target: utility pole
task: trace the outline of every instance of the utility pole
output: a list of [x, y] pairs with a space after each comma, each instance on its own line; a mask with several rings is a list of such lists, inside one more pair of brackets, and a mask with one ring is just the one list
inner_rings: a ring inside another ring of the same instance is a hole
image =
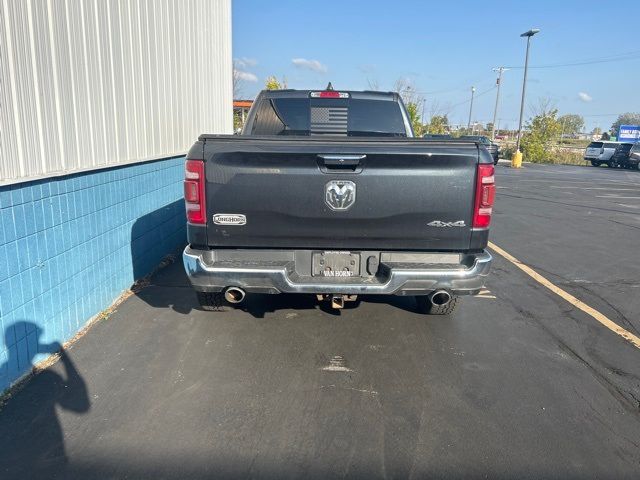
[[522, 158], [522, 154], [520, 151], [520, 147], [522, 132], [522, 125], [524, 110], [524, 106], [526, 90], [526, 86], [528, 67], [530, 44], [531, 37], [538, 33], [540, 29], [532, 29], [520, 35], [520, 37], [527, 37], [527, 42], [523, 81], [522, 93], [520, 111], [518, 132], [517, 134], [516, 151], [512, 160], [512, 167], [517, 168], [521, 168]]
[[561, 146], [564, 133], [566, 118], [563, 118], [561, 130], [559, 141], [559, 146], [560, 144]]
[[527, 38], [527, 43], [525, 61], [522, 92], [521, 103], [518, 132], [517, 138], [516, 151], [520, 151], [520, 146], [522, 131], [522, 125], [524, 109], [524, 105], [526, 90], [526, 84], [528, 69], [528, 65], [530, 45], [530, 41], [532, 36], [539, 32], [539, 29], [532, 29], [520, 35]]
[[493, 72], [498, 72], [498, 76], [496, 81], [497, 87], [496, 99], [495, 103], [493, 119], [492, 126], [492, 132], [491, 137], [493, 142], [495, 140], [496, 126], [496, 122], [499, 105], [501, 82], [503, 72], [509, 70], [504, 67], [493, 68]]
[[470, 109], [469, 113], [468, 124], [467, 128], [469, 131], [471, 127], [471, 123], [473, 108], [474, 96], [476, 88], [473, 86], [471, 88], [471, 98]]

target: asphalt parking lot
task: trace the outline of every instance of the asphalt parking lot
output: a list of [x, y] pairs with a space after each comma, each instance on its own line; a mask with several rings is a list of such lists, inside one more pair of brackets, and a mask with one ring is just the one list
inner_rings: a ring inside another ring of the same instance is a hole
[[[640, 349], [533, 279], [500, 255], [495, 255], [493, 272], [480, 296], [464, 298], [454, 317], [428, 317], [416, 313], [412, 298], [369, 299], [339, 313], [320, 308], [313, 297], [280, 296], [251, 298], [241, 310], [219, 314], [200, 311], [178, 262], [159, 272], [148, 286], [119, 306], [111, 317], [98, 323], [50, 369], [32, 379], [0, 411], [0, 475], [3, 479], [48, 477], [67, 478], [425, 478], [640, 478]], [[493, 223], [492, 242], [637, 337], [640, 330], [640, 172], [595, 168], [527, 165], [520, 171], [501, 165], [497, 167], [498, 197]]]

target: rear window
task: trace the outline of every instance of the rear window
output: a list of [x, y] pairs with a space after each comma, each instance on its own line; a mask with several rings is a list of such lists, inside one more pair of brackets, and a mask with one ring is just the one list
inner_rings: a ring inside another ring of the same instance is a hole
[[601, 148], [603, 147], [603, 143], [601, 142], [591, 142], [588, 146], [587, 148]]
[[349, 103], [348, 112], [348, 134], [353, 135], [359, 135], [382, 134], [396, 136], [406, 136], [406, 130], [403, 118], [399, 104], [394, 101], [383, 100], [385, 101], [373, 100], [351, 99]]
[[403, 137], [407, 136], [404, 120], [399, 103], [389, 100], [355, 99], [277, 98], [273, 99], [263, 99], [257, 107], [251, 135], [320, 135], [324, 134], [354, 136], [394, 136]]
[[307, 99], [289, 98], [282, 98], [280, 99], [264, 99], [257, 107], [251, 135], [308, 135], [309, 129], [309, 108]]

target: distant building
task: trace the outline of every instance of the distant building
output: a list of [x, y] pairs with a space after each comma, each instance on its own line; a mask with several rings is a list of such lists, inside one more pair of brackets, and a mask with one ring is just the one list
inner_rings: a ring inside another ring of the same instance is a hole
[[234, 118], [239, 118], [240, 122], [240, 125], [244, 125], [246, 118], [246, 116], [253, 103], [253, 100], [233, 100], [233, 108]]

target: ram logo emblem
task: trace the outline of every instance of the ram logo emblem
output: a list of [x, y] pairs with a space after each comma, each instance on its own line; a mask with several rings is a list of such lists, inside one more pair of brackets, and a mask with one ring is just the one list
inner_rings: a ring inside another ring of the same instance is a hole
[[333, 210], [337, 210], [337, 211], [349, 209], [354, 203], [356, 198], [356, 187], [355, 183], [351, 181], [334, 180], [327, 183], [325, 187], [325, 200], [328, 206]]

